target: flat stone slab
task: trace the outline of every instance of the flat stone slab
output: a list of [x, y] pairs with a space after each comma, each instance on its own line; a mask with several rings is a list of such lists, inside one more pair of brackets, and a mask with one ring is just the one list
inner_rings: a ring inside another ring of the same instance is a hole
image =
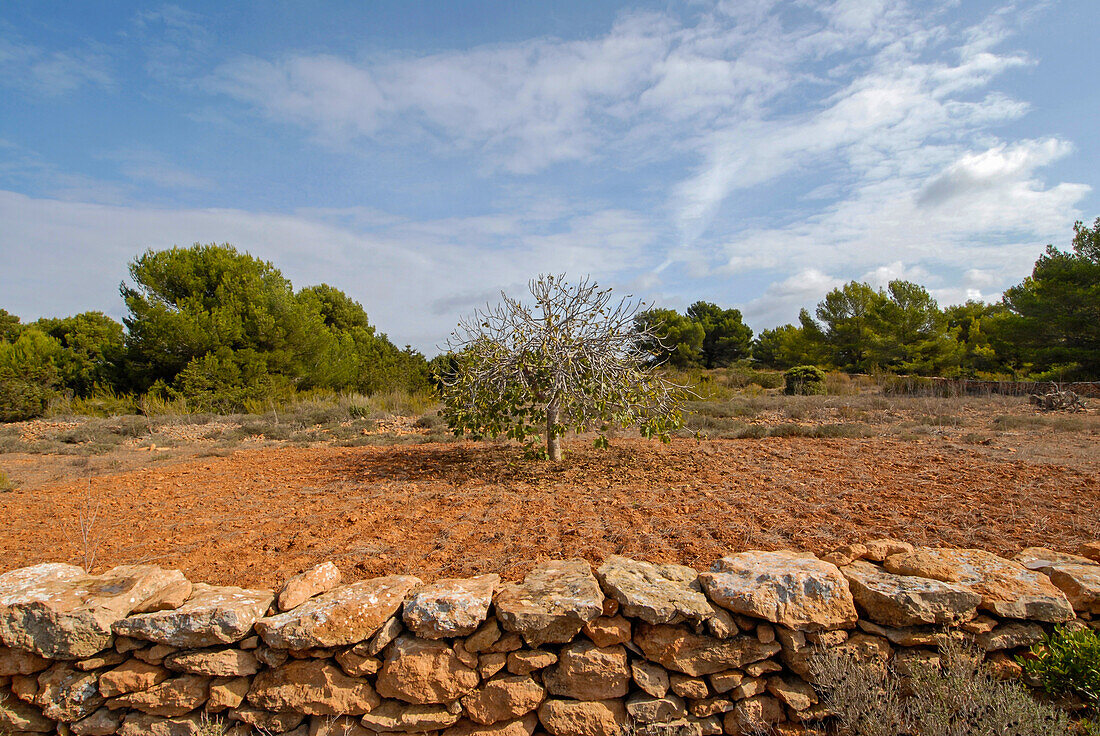
[[293, 610], [256, 621], [256, 629], [267, 645], [274, 648], [299, 650], [350, 645], [365, 641], [381, 628], [386, 621], [398, 611], [408, 594], [423, 583], [414, 576], [397, 575], [376, 578], [349, 584], [310, 599]]
[[578, 634], [585, 624], [603, 614], [604, 595], [587, 562], [583, 560], [547, 561], [534, 568], [522, 583], [504, 585], [495, 599], [497, 617], [504, 629], [520, 634], [532, 648], [545, 643], [566, 643]]
[[973, 618], [981, 596], [960, 585], [922, 577], [895, 575], [867, 562], [858, 561], [840, 569], [849, 583], [851, 592], [857, 606], [872, 621], [889, 627], [903, 627], [927, 624], [948, 624]]
[[684, 625], [656, 625], [640, 624], [634, 640], [647, 659], [658, 663], [667, 669], [698, 677], [741, 668], [749, 664], [763, 660], [779, 652], [781, 646], [779, 642], [761, 643], [756, 637], [740, 636], [722, 639], [696, 634]]
[[673, 624], [689, 621], [698, 622], [713, 615], [715, 610], [702, 591], [698, 572], [690, 567], [672, 564], [656, 564], [613, 555], [597, 569], [596, 575], [606, 594], [619, 602], [621, 612], [627, 616], [640, 619], [651, 624]]
[[1042, 547], [1028, 547], [1015, 555], [1012, 559], [1030, 570], [1040, 571], [1058, 564], [1098, 564], [1088, 558], [1083, 556], [1060, 552]]
[[807, 553], [751, 551], [720, 558], [710, 570], [700, 575], [703, 588], [714, 603], [735, 613], [756, 617], [793, 629], [811, 631], [851, 628], [857, 622], [857, 613], [848, 582], [837, 567]]
[[150, 641], [180, 649], [195, 649], [233, 643], [245, 638], [271, 605], [274, 595], [269, 590], [251, 590], [230, 586], [213, 586], [197, 582], [193, 587], [192, 597], [181, 608], [131, 616], [113, 624], [114, 634]]
[[341, 572], [333, 562], [329, 561], [315, 566], [288, 579], [280, 590], [277, 597], [277, 604], [280, 611], [288, 611], [300, 605], [310, 598], [334, 589], [341, 583]]
[[434, 639], [466, 636], [472, 633], [486, 620], [495, 590], [500, 586], [500, 577], [494, 573], [466, 579], [443, 579], [422, 587], [412, 594], [404, 603], [403, 618], [406, 627], [422, 638]]
[[888, 557], [884, 564], [887, 571], [895, 574], [924, 577], [960, 585], [981, 596], [979, 608], [1005, 618], [1026, 619], [1049, 622], [1062, 622], [1074, 618], [1073, 609], [1066, 597], [1044, 574], [1028, 569], [1019, 563], [1005, 559], [983, 550], [971, 549], [949, 549], [920, 547], [911, 552]]
[[69, 565], [45, 564], [10, 572], [0, 577], [0, 640], [9, 646], [34, 652], [53, 659], [81, 659], [91, 657], [111, 645], [113, 641], [112, 626], [148, 600], [156, 597], [165, 589], [187, 581], [180, 571], [163, 569], [153, 565], [131, 565], [115, 567], [101, 575], [89, 575], [79, 568]]

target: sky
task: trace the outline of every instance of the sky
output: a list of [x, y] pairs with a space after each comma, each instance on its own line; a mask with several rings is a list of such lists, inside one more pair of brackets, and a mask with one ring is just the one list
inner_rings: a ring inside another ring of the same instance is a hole
[[506, 293], [517, 296], [541, 272], [590, 277], [618, 293], [682, 311], [699, 299], [740, 309], [755, 331], [794, 320], [833, 287], [856, 278], [880, 287], [898, 277], [924, 284], [943, 306], [973, 299], [992, 301], [1026, 276], [1047, 243], [1068, 248], [1074, 222], [1100, 216], [1099, 4], [1093, 0], [922, 2], [899, 0], [738, 0], [726, 2], [420, 2], [412, 0], [325, 2], [74, 3], [70, 0], [7, 0], [0, 5], [0, 306], [26, 320], [96, 309], [123, 318], [119, 289], [129, 262], [146, 250], [224, 241], [276, 265], [298, 288], [325, 282], [346, 291], [393, 341], [435, 355], [460, 317]]

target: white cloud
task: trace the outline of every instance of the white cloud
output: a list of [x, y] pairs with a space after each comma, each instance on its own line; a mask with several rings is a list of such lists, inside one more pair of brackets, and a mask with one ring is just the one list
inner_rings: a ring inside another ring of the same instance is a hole
[[113, 87], [114, 78], [108, 56], [102, 49], [92, 45], [61, 50], [48, 50], [15, 37], [0, 37], [0, 84], [42, 97], [57, 97], [71, 92], [87, 84], [108, 88]]

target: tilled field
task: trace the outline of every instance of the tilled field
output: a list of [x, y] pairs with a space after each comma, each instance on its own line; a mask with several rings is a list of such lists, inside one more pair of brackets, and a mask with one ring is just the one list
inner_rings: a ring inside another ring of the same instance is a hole
[[775, 438], [756, 440], [676, 440], [670, 445], [618, 438], [608, 452], [577, 442], [561, 466], [520, 460], [515, 446], [463, 443], [378, 447], [261, 448], [0, 493], [0, 572], [51, 559], [83, 564], [94, 551], [94, 569], [145, 561], [182, 569], [191, 580], [268, 587], [318, 561], [334, 559], [351, 579], [405, 571], [427, 579], [495, 572], [516, 580], [539, 558], [582, 556], [594, 562], [614, 553], [704, 567], [731, 550], [792, 548], [826, 552], [843, 543], [887, 536], [921, 544], [979, 547], [1004, 554], [1035, 544], [1072, 552], [1083, 541], [1100, 538], [1100, 470], [1095, 462], [1049, 463], [1043, 454], [928, 440]]

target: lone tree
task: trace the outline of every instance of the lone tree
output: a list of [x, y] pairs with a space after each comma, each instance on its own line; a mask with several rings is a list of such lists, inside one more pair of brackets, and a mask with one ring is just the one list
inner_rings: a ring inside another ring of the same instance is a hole
[[554, 462], [561, 459], [560, 439], [567, 429], [601, 431], [596, 446], [607, 447], [605, 432], [610, 426], [638, 426], [644, 436], [668, 441], [670, 432], [682, 425], [680, 406], [685, 389], [654, 374], [649, 366], [654, 355], [644, 347], [658, 342], [650, 330], [635, 328], [635, 317], [642, 305], [624, 298], [615, 303], [609, 289], [601, 289], [587, 278], [572, 286], [563, 276], [542, 275], [528, 284], [535, 303], [530, 306], [501, 293], [502, 302], [463, 320], [447, 342], [452, 362], [441, 378], [445, 420], [456, 435], [504, 436], [525, 442], [533, 448], [533, 437], [545, 433], [545, 456]]

